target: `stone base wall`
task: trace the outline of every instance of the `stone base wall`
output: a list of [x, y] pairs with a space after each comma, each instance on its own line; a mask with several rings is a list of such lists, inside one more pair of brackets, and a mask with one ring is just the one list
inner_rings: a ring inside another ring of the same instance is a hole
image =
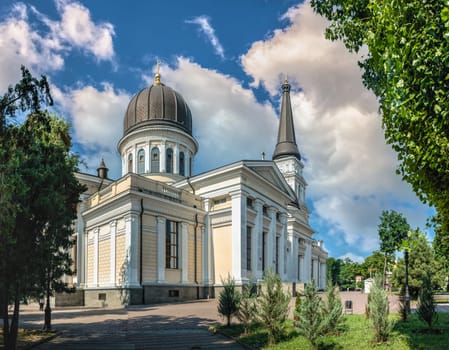
[[144, 286], [144, 304], [162, 303], [166, 303], [202, 299], [213, 298], [215, 294], [212, 287], [195, 286], [171, 285], [152, 285], [148, 286]]
[[54, 306], [58, 307], [75, 306], [83, 306], [84, 304], [84, 291], [82, 290], [76, 290], [75, 292], [71, 293], [56, 293], [54, 299]]
[[141, 288], [114, 288], [102, 289], [88, 289], [84, 290], [84, 294], [85, 306], [90, 307], [107, 307], [112, 308], [125, 307], [128, 305], [138, 304], [142, 304], [142, 292]]

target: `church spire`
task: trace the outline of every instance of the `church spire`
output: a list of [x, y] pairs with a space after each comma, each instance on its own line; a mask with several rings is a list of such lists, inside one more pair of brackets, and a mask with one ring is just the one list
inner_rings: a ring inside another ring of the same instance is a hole
[[301, 156], [298, 149], [296, 142], [293, 119], [290, 97], [290, 85], [286, 79], [282, 86], [283, 96], [282, 94], [281, 112], [279, 124], [278, 137], [277, 142], [272, 158], [274, 160], [285, 157], [289, 156], [293, 156], [300, 160], [301, 160]]

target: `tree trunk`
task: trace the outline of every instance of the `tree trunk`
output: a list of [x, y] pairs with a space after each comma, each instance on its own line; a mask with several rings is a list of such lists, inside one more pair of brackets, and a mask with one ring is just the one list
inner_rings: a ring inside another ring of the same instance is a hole
[[10, 327], [9, 334], [6, 340], [5, 344], [5, 348], [9, 350], [13, 350], [16, 349], [17, 338], [18, 328], [19, 319], [20, 297], [19, 289], [17, 286], [16, 289], [14, 299], [14, 307], [13, 314]]
[[46, 305], [45, 310], [45, 319], [44, 330], [49, 331], [51, 331], [51, 316], [50, 297], [50, 292], [48, 284], [47, 287]]
[[7, 338], [9, 337], [9, 322], [8, 307], [8, 303], [9, 297], [6, 286], [2, 285], [2, 290], [0, 291], [1, 295], [0, 298], [1, 311], [3, 322], [3, 343], [6, 347]]

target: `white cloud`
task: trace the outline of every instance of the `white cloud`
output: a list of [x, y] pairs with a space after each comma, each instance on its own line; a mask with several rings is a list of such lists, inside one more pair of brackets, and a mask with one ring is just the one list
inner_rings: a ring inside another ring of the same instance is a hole
[[[40, 13], [32, 6], [28, 6], [23, 3], [17, 3], [12, 6], [10, 14], [0, 22], [0, 90], [4, 91], [8, 85], [17, 82], [20, 78], [20, 65], [25, 65], [36, 75], [44, 73], [49, 74], [54, 71], [61, 70], [64, 66], [64, 58], [71, 49], [76, 48], [92, 55], [98, 60], [112, 60], [114, 56], [112, 40], [114, 33], [112, 25], [108, 23], [95, 24], [91, 19], [89, 10], [77, 2], [57, 0], [57, 8], [61, 16], [61, 21], [52, 21], [46, 16]], [[47, 32], [36, 28], [43, 23], [48, 27]], [[34, 22], [29, 19], [30, 13], [35, 15]]]
[[186, 23], [196, 24], [200, 26], [200, 31], [205, 34], [205, 35], [214, 48], [216, 54], [220, 56], [222, 58], [224, 58], [224, 50], [222, 46], [215, 33], [215, 31], [213, 27], [209, 24], [210, 19], [206, 16], [198, 16], [191, 20], [187, 20]]
[[[341, 42], [326, 41], [323, 34], [327, 21], [312, 12], [309, 2], [289, 9], [282, 19], [289, 19], [290, 25], [282, 30], [276, 30], [266, 40], [255, 42], [246, 54], [241, 57], [242, 66], [246, 73], [253, 78], [253, 86], [263, 86], [273, 95], [277, 95], [281, 79], [286, 75], [295, 88], [291, 94], [298, 145], [301, 153], [305, 159], [305, 176], [309, 184], [308, 193], [314, 207], [315, 222], [324, 223], [329, 229], [328, 235], [334, 235], [336, 244], [346, 245], [347, 249], [367, 253], [378, 248], [377, 231], [378, 219], [383, 209], [395, 209], [407, 215], [410, 222], [422, 226], [428, 211], [416, 198], [409, 187], [395, 174], [396, 156], [384, 140], [376, 99], [373, 94], [362, 86], [361, 72], [357, 64], [358, 56], [348, 53]], [[332, 246], [327, 241], [327, 247], [332, 250]]]
[[337, 258], [343, 260], [347, 258], [349, 258], [351, 261], [361, 263], [364, 261], [364, 257], [350, 253], [347, 253], [343, 255]]
[[[207, 170], [243, 159], [260, 159], [262, 150], [270, 155], [274, 148], [278, 124], [276, 113], [270, 104], [261, 105], [256, 99], [252, 91], [244, 88], [236, 79], [213, 70], [206, 69], [188, 59], [181, 57], [177, 60], [175, 69], [164, 65], [161, 69], [162, 81], [182, 94], [192, 111], [194, 135], [198, 141], [200, 148], [195, 160], [202, 162], [195, 164], [195, 172]], [[152, 82], [153, 77], [147, 77], [148, 84]]]
[[109, 169], [111, 177], [119, 177], [121, 174], [121, 165], [120, 158], [116, 149], [117, 143], [122, 136], [123, 130], [123, 120], [126, 109], [130, 99], [128, 94], [122, 91], [115, 91], [111, 84], [103, 82], [102, 89], [97, 89], [91, 86], [86, 86], [62, 92], [54, 86], [52, 90], [55, 100], [62, 109], [65, 114], [70, 116], [75, 140], [82, 145], [86, 152], [83, 152], [83, 160], [87, 165], [90, 170], [95, 170], [101, 159], [104, 158]]

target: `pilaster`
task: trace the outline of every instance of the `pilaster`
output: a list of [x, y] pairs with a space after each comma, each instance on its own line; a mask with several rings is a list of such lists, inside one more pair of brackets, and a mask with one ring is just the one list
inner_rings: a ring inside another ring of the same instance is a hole
[[241, 284], [242, 280], [242, 265], [244, 249], [244, 244], [246, 237], [244, 237], [243, 232], [246, 231], [246, 196], [241, 192], [235, 192], [231, 193], [232, 209], [232, 274], [237, 284]]
[[254, 199], [253, 203], [256, 213], [255, 225], [253, 230], [252, 251], [253, 256], [252, 261], [252, 266], [253, 276], [258, 280], [263, 278], [262, 256], [263, 242], [263, 202], [259, 199]]
[[181, 236], [181, 283], [187, 283], [188, 281], [188, 224], [185, 222], [181, 222], [180, 226]]
[[267, 252], [267, 270], [272, 270], [272, 273], [276, 271], [275, 265], [276, 251], [276, 212], [274, 208], [270, 207], [267, 211], [270, 218], [270, 223], [269, 227], [267, 247], [268, 247]]
[[117, 221], [115, 220], [110, 222], [110, 281], [111, 285], [115, 285], [116, 271], [116, 233]]
[[125, 279], [127, 286], [140, 286], [138, 278], [139, 274], [139, 254], [140, 250], [139, 243], [139, 225], [138, 214], [132, 213], [125, 216], [125, 240], [126, 262], [126, 279]]
[[166, 282], [165, 281], [165, 245], [166, 223], [166, 218], [158, 216], [157, 219], [157, 282], [162, 283]]
[[99, 227], [95, 228], [93, 232], [94, 234], [93, 254], [93, 284], [95, 287], [98, 286], [98, 261], [99, 257], [98, 255], [99, 243]]

